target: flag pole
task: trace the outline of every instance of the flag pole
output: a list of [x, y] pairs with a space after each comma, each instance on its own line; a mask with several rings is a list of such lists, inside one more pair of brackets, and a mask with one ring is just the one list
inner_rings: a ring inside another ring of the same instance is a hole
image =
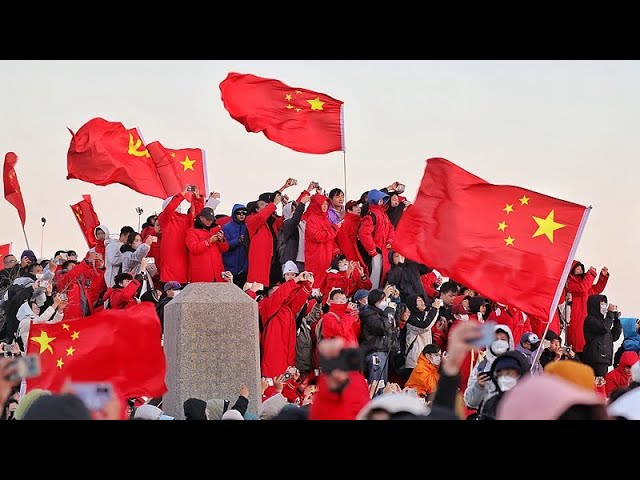
[[345, 202], [348, 201], [347, 188], [347, 180], [346, 157], [346, 150], [345, 133], [344, 110], [344, 104], [341, 104], [340, 109], [341, 138], [342, 147], [343, 155], [343, 163], [344, 185], [344, 190]]
[[28, 250], [31, 250], [27, 237], [26, 232], [23, 224], [22, 229], [23, 233], [25, 238], [25, 240], [27, 247]]
[[44, 233], [44, 229], [46, 222], [46, 218], [44, 217], [41, 218], [42, 223], [41, 238], [41, 243], [40, 256], [42, 260], [43, 258], [43, 247]]
[[[541, 341], [544, 340], [548, 332], [554, 316], [562, 291], [563, 290], [570, 271], [570, 267], [573, 261], [580, 240], [592, 207], [588, 206], [585, 210], [570, 252], [555, 295], [549, 312], [549, 316]], [[543, 349], [539, 347], [534, 356], [530, 372], [533, 372], [536, 365], [539, 361]]]

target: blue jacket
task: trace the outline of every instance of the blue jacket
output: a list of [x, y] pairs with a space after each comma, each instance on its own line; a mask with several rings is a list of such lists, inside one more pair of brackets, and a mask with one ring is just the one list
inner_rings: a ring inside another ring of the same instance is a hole
[[[229, 250], [223, 254], [223, 262], [226, 270], [230, 271], [234, 275], [248, 271], [248, 253], [249, 237], [245, 223], [241, 223], [237, 222], [234, 215], [236, 210], [241, 209], [247, 209], [243, 204], [235, 204], [232, 209], [232, 220], [223, 226], [222, 230], [229, 245]], [[239, 241], [242, 235], [244, 238], [244, 242]]]
[[622, 325], [623, 333], [624, 337], [623, 346], [624, 351], [631, 351], [640, 352], [640, 334], [637, 333], [636, 321], [639, 319], [633, 318], [624, 317], [619, 319]]

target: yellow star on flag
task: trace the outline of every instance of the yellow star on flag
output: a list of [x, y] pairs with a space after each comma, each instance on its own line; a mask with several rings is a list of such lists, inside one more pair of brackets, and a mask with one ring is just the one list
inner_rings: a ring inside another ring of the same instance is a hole
[[291, 101], [292, 100], [292, 96], [291, 94], [287, 94], [286, 93], [285, 98], [287, 101]]
[[533, 218], [538, 225], [538, 228], [531, 238], [534, 238], [545, 234], [551, 243], [553, 243], [554, 231], [565, 227], [566, 225], [558, 223], [554, 221], [554, 210], [552, 210], [545, 219], [533, 216]]
[[295, 111], [297, 112], [299, 112], [303, 109], [299, 108], [296, 108]]
[[296, 94], [299, 95], [297, 94], [302, 94], [302, 91], [298, 90], [296, 90]]
[[176, 156], [175, 152], [172, 152], [171, 155], [172, 158], [175, 158]]
[[513, 204], [507, 204], [505, 208], [502, 210], [504, 211], [508, 214], [512, 212], [513, 212]]
[[64, 364], [63, 360], [61, 359], [63, 358], [61, 358], [57, 360], [57, 364], [56, 366], [61, 369]]
[[72, 340], [76, 341], [79, 337], [79, 333], [78, 331], [74, 331], [72, 335], [71, 336]]
[[67, 324], [63, 324], [62, 327], [65, 330], [69, 330], [70, 326]]
[[507, 238], [503, 240], [506, 242], [506, 246], [513, 246], [514, 244], [515, 238], [513, 238], [510, 236]]
[[500, 230], [504, 232], [505, 230], [508, 226], [507, 226], [506, 222], [503, 221], [498, 224], [498, 230]]
[[72, 347], [71, 347], [67, 349], [66, 350], [67, 356], [72, 356], [75, 351], [76, 350]]
[[325, 102], [320, 101], [319, 97], [315, 97], [317, 98], [311, 100], [307, 100], [307, 101], [311, 106], [311, 110], [323, 110], [323, 106]]
[[185, 158], [186, 159], [181, 162], [178, 162], [183, 165], [184, 169], [183, 171], [191, 170], [194, 171], [193, 165], [195, 162], [194, 160], [190, 160], [187, 155]]
[[294, 107], [293, 105], [289, 104], [287, 104], [286, 108], [289, 109], [293, 109]]
[[523, 197], [519, 199], [521, 203], [521, 206], [526, 205], [528, 205], [528, 201], [531, 199], [528, 197], [525, 196], [527, 195], [523, 195]]
[[46, 331], [41, 331], [40, 336], [36, 337], [32, 337], [30, 340], [40, 345], [40, 355], [47, 349], [53, 355], [53, 350], [50, 344], [52, 342], [57, 338], [55, 337], [49, 337]]

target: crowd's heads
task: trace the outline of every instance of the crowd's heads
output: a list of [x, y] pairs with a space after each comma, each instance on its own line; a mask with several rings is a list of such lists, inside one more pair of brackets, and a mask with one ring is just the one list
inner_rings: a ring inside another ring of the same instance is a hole
[[24, 414], [23, 420], [92, 420], [91, 413], [81, 399], [75, 395], [71, 394], [56, 394], [52, 395], [43, 395], [36, 399]]
[[136, 249], [141, 245], [142, 241], [141, 235], [138, 233], [134, 231], [134, 232], [129, 233], [127, 237], [126, 244], [128, 245], [135, 250]]
[[341, 189], [337, 188], [333, 188], [329, 193], [328, 197], [333, 207], [337, 209], [342, 207], [344, 205], [344, 201], [345, 197], [344, 193]]
[[595, 384], [595, 374], [593, 369], [591, 366], [572, 360], [562, 360], [557, 362], [550, 362], [545, 366], [544, 371], [545, 373], [559, 377], [575, 385], [583, 388], [589, 391], [593, 391]]
[[[368, 295], [368, 305], [375, 306], [384, 310], [384, 308], [380, 306], [380, 303], [385, 301], [385, 291], [378, 289], [372, 289]], [[386, 305], [383, 306], [386, 307]]]
[[135, 411], [134, 416], [134, 420], [174, 420], [174, 417], [169, 416], [164, 414], [162, 410], [156, 406], [149, 404], [145, 404], [138, 407]]
[[360, 215], [361, 211], [361, 205], [359, 201], [351, 200], [346, 203], [345, 209], [347, 213], [352, 213], [358, 215]]
[[341, 255], [336, 256], [332, 261], [331, 265], [331, 269], [336, 270], [340, 272], [345, 272], [347, 271], [349, 266], [349, 262], [345, 256], [341, 254]]
[[534, 351], [540, 346], [540, 341], [539, 336], [532, 332], [527, 332], [522, 335], [520, 341], [520, 345], [526, 349], [530, 351]]
[[213, 209], [209, 207], [204, 207], [198, 214], [198, 218], [200, 222], [206, 227], [210, 227], [215, 221], [215, 213]]
[[353, 301], [362, 305], [366, 305], [368, 303], [368, 299], [369, 291], [364, 289], [359, 289], [354, 293], [353, 297]]
[[37, 263], [37, 259], [36, 256], [32, 250], [24, 250], [21, 255], [21, 267], [26, 267], [30, 265], [30, 264]]
[[134, 233], [135, 233], [135, 230], [130, 226], [123, 226], [120, 231], [119, 239], [122, 243], [126, 243], [128, 238], [129, 234]]
[[126, 288], [133, 280], [133, 276], [131, 274], [127, 273], [121, 273], [117, 275], [116, 275], [114, 279], [116, 285]]
[[456, 283], [452, 281], [447, 281], [442, 284], [439, 289], [440, 293], [440, 298], [443, 302], [445, 306], [450, 306], [452, 305], [458, 290]]
[[186, 420], [208, 420], [207, 409], [207, 403], [203, 400], [195, 398], [188, 398], [183, 404], [184, 414]]
[[371, 189], [368, 194], [368, 203], [371, 205], [383, 205], [389, 203], [389, 195], [386, 194], [376, 189]]
[[527, 360], [521, 352], [515, 351], [509, 351], [497, 357], [494, 361], [491, 368], [491, 377], [499, 391], [504, 392], [511, 390], [517, 383], [528, 371], [528, 364]]
[[233, 207], [232, 212], [233, 220], [239, 223], [243, 223], [245, 220], [248, 213], [248, 210], [246, 206], [242, 204], [235, 204]]
[[338, 304], [338, 305], [347, 303], [347, 297], [343, 290], [339, 289], [335, 288], [337, 289], [334, 289], [330, 292], [328, 301], [332, 304]]
[[173, 296], [176, 292], [180, 291], [182, 287], [180, 283], [176, 281], [168, 281], [170, 282], [166, 282], [163, 288], [164, 293], [166, 291], [169, 296]]
[[283, 266], [283, 276], [285, 281], [294, 280], [299, 273], [299, 270], [297, 266], [294, 261], [288, 260]]
[[7, 269], [11, 269], [12, 268], [18, 263], [16, 257], [12, 254], [8, 254], [3, 257], [3, 267]]
[[440, 347], [436, 344], [428, 344], [422, 349], [422, 354], [436, 367], [440, 365], [441, 361], [441, 351]]

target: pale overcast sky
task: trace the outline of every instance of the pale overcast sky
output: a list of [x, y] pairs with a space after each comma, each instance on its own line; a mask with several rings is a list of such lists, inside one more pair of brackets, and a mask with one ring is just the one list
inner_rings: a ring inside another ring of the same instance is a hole
[[[344, 185], [341, 152], [324, 155], [301, 154], [272, 142], [261, 134], [249, 133], [224, 110], [218, 85], [230, 71], [278, 79], [290, 86], [315, 90], [344, 101], [349, 199], [359, 197], [363, 191], [399, 180], [407, 185], [407, 195], [413, 200], [428, 157], [442, 156], [492, 183], [516, 185], [593, 207], [577, 256], [587, 266], [608, 266], [612, 276], [605, 292], [611, 301], [619, 304], [624, 315], [640, 315], [640, 302], [636, 297], [635, 270], [640, 264], [638, 249], [640, 207], [635, 195], [640, 172], [637, 118], [640, 107], [640, 63], [636, 61], [126, 61], [0, 61], [1, 152], [14, 151], [19, 157], [17, 168], [27, 210], [26, 229], [32, 249], [40, 256], [41, 216], [47, 218], [44, 234], [44, 257], [49, 257], [58, 249], [86, 250], [86, 245], [69, 206], [81, 200], [81, 194], [91, 194], [100, 220], [116, 232], [124, 224], [138, 227], [137, 205], [144, 209], [143, 218], [160, 208], [162, 200], [144, 196], [119, 185], [100, 187], [76, 180], [66, 180], [66, 155], [71, 137], [66, 126], [75, 131], [94, 116], [121, 122], [128, 128], [139, 127], [146, 142], [157, 140], [169, 148], [199, 147], [206, 150], [210, 188], [221, 192], [224, 200], [217, 213], [228, 213], [233, 203], [247, 203], [260, 193], [278, 188], [289, 175], [304, 185], [315, 179], [328, 189]], [[26, 246], [14, 206], [2, 200], [0, 204], [0, 243], [14, 242], [13, 252], [19, 254]]]

